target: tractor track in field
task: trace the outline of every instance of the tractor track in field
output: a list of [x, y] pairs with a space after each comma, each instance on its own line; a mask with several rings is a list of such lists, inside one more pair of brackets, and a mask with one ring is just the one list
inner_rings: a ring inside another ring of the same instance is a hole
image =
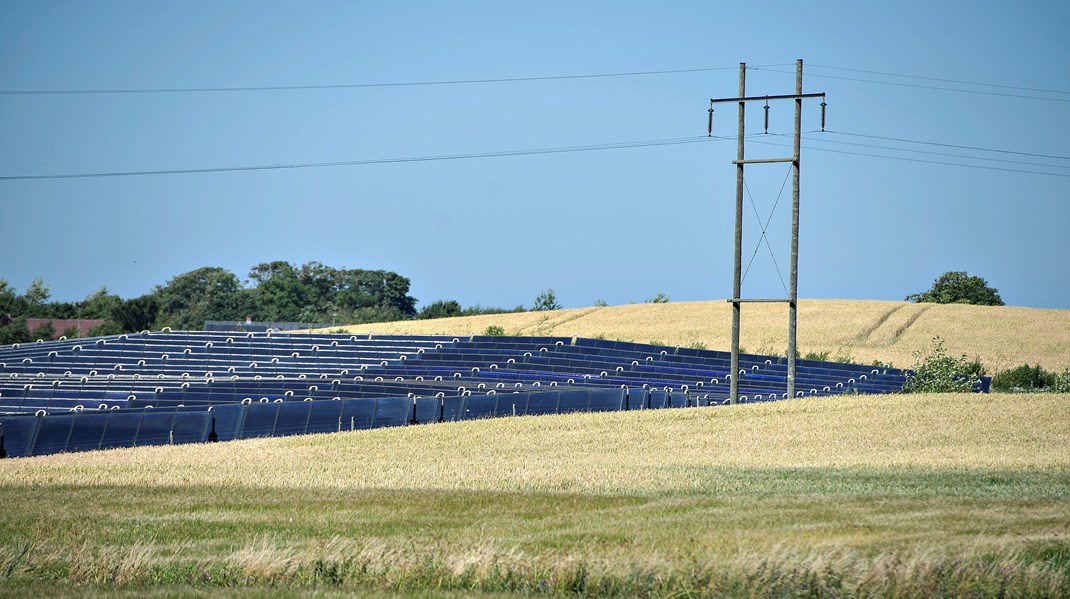
[[920, 306], [920, 309], [909, 317], [905, 322], [895, 329], [891, 337], [890, 337], [884, 342], [884, 346], [890, 346], [896, 344], [905, 332], [915, 324], [917, 320], [929, 310], [932, 306], [930, 305]]

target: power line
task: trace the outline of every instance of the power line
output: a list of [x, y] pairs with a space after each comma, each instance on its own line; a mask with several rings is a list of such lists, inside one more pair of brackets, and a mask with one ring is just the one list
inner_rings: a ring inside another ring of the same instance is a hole
[[[807, 146], [809, 150], [894, 160], [942, 165], [997, 171], [1070, 178], [1070, 174], [1055, 173], [998, 167], [968, 164], [893, 156], [873, 154]], [[754, 140], [750, 143], [783, 147], [792, 147], [791, 145]], [[891, 150], [897, 150], [894, 148], [887, 148]]]
[[809, 63], [807, 67], [813, 67], [852, 72], [923, 80], [989, 87], [1046, 93], [1066, 94], [1070, 95], [1070, 91], [1036, 88], [959, 80], [923, 76], [892, 73], [877, 71], [820, 65]]
[[707, 67], [702, 68], [638, 71], [590, 74], [477, 79], [402, 82], [351, 83], [347, 84], [256, 86], [228, 87], [156, 88], [77, 89], [41, 90], [0, 90], [0, 95], [59, 95], [193, 93], [243, 92], [313, 90], [351, 89], [393, 87], [434, 86], [483, 84], [586, 79], [660, 75], [707, 72], [735, 69], [737, 67]]
[[316, 168], [399, 163], [423, 162], [548, 154], [596, 151], [699, 143], [729, 139], [725, 137], [696, 136], [690, 137], [598, 144], [476, 153], [413, 157], [402, 157], [330, 162], [264, 165], [139, 171], [120, 171], [43, 175], [22, 175], [0, 176], [0, 181], [69, 179], [192, 174], [251, 171]]
[[823, 139], [819, 137], [803, 137], [809, 141], [815, 141], [860, 147], [899, 151], [931, 155], [953, 157], [966, 159], [1041, 167], [1049, 168], [1070, 169], [1069, 165], [1051, 165], [1042, 163], [1021, 161], [975, 156], [945, 152], [941, 152], [918, 150], [906, 148], [898, 148], [875, 144], [867, 144], [851, 142]]
[[1006, 154], [1064, 160], [1070, 160], [1070, 157], [1064, 156], [1033, 153], [988, 148], [973, 146], [951, 144], [891, 137], [850, 133], [839, 131], [826, 130], [826, 132], [841, 135], [866, 138], [934, 146], [955, 148]]
[[[1014, 94], [938, 86], [906, 83], [901, 82], [885, 81], [831, 75], [809, 74], [807, 76], [867, 83], [912, 88], [927, 89], [956, 92], [991, 96], [1059, 102], [1070, 103], [1070, 98], [1054, 98], [1022, 94]], [[790, 74], [790, 72], [762, 67], [748, 67], [758, 70], [777, 73]]]

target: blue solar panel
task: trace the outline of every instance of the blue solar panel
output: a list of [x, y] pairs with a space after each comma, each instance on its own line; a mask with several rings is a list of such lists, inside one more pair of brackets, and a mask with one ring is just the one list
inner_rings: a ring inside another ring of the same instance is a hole
[[139, 446], [144, 445], [160, 445], [172, 443], [172, 426], [175, 416], [175, 412], [166, 412], [151, 410], [146, 410], [143, 415], [134, 443]]
[[[182, 443], [370, 428], [500, 416], [688, 407], [724, 404], [729, 390], [729, 353], [601, 340], [552, 337], [281, 335], [223, 332], [167, 332], [0, 347], [0, 421], [5, 452], [10, 456], [161, 443]], [[900, 389], [907, 373], [899, 370], [799, 360], [797, 388], [804, 395], [833, 395], [850, 392], [890, 392]], [[738, 386], [749, 402], [783, 398], [786, 391], [786, 364], [774, 357], [742, 355]], [[39, 418], [28, 415], [40, 410], [48, 414]]]
[[57, 414], [43, 417], [41, 421], [34, 448], [35, 454], [43, 454], [65, 452], [74, 421], [74, 414]]
[[562, 392], [541, 392], [532, 394], [528, 397], [526, 409], [524, 413], [527, 415], [536, 415], [553, 414], [558, 413]]
[[273, 436], [285, 436], [302, 434], [306, 433], [310, 417], [311, 409], [314, 402], [285, 402], [278, 405], [278, 414]]
[[379, 398], [374, 400], [376, 405], [375, 422], [375, 427], [384, 427], [401, 426], [409, 424], [411, 420], [411, 410], [412, 400], [406, 397], [395, 397], [393, 398]]
[[567, 391], [560, 394], [560, 400], [558, 406], [558, 413], [567, 413], [584, 411], [588, 411], [590, 406], [590, 390], [579, 390], [577, 391]]
[[310, 413], [306, 432], [315, 433], [335, 432], [341, 430], [341, 418], [344, 405], [342, 401], [325, 400], [310, 402], [302, 402], [310, 404]]
[[415, 408], [414, 415], [416, 424], [424, 424], [438, 422], [440, 418], [441, 402], [439, 398], [420, 398], [415, 400]]
[[113, 412], [108, 414], [108, 421], [101, 442], [101, 449], [133, 446], [137, 435], [142, 415], [140, 412], [126, 413]]
[[246, 406], [238, 404], [226, 405], [214, 406], [210, 414], [211, 422], [210, 427], [215, 431], [218, 441], [228, 441], [238, 438], [239, 427], [244, 419]]
[[355, 430], [371, 428], [375, 425], [374, 421], [376, 414], [376, 402], [373, 400], [369, 401], [363, 400], [352, 400], [344, 402], [344, 408], [342, 413], [343, 425], [343, 430]]
[[83, 451], [99, 449], [109, 417], [107, 412], [101, 413], [79, 413], [74, 418], [73, 428], [65, 451]]
[[497, 415], [497, 411], [499, 399], [498, 393], [493, 395], [473, 395], [464, 398], [464, 419], [475, 419], [492, 417]]

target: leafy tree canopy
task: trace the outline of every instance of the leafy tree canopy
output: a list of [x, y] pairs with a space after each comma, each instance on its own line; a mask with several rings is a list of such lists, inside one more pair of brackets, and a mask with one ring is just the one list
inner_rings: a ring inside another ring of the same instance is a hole
[[159, 310], [159, 300], [155, 295], [149, 294], [134, 299], [123, 301], [111, 309], [110, 318], [125, 332], [134, 332], [151, 329], [156, 321]]
[[908, 295], [905, 299], [914, 302], [948, 304], [957, 303], [978, 305], [1001, 306], [1005, 305], [997, 290], [989, 286], [983, 277], [969, 276], [966, 272], [958, 271], [943, 273], [927, 292]]
[[177, 329], [201, 330], [206, 320], [239, 320], [249, 313], [251, 306], [249, 294], [244, 293], [238, 277], [225, 269], [217, 267], [204, 267], [175, 277], [155, 292], [160, 302], [156, 328], [168, 326]]
[[412, 318], [416, 316], [415, 298], [409, 297], [410, 279], [389, 271], [354, 269], [337, 269], [318, 262], [310, 262], [298, 268], [286, 262], [276, 261], [257, 265], [249, 273], [250, 281], [255, 284], [255, 316], [257, 320], [269, 321], [318, 322], [338, 322], [359, 323]]
[[438, 300], [422, 308], [418, 314], [418, 318], [423, 319], [431, 319], [453, 317], [463, 315], [463, 310], [460, 304], [454, 300]]
[[552, 288], [538, 295], [532, 309], [534, 311], [542, 311], [559, 310], [563, 308], [557, 300], [556, 296]]
[[[207, 320], [242, 320], [248, 315], [259, 321], [352, 324], [415, 318], [416, 299], [409, 295], [410, 280], [396, 273], [384, 270], [336, 269], [317, 262], [310, 262], [299, 267], [283, 261], [260, 263], [251, 269], [245, 285], [234, 273], [219, 267], [204, 267], [176, 276], [150, 293], [130, 300], [124, 300], [102, 287], [79, 302], [49, 302], [50, 288], [40, 279], [35, 279], [22, 296], [4, 280], [0, 279], [0, 314], [8, 324], [0, 338], [6, 343], [21, 342], [32, 336], [25, 326], [25, 318], [80, 319], [99, 319], [105, 322], [93, 331], [97, 335], [165, 328], [199, 330]], [[459, 310], [459, 305], [447, 302], [435, 308], [448, 311]]]

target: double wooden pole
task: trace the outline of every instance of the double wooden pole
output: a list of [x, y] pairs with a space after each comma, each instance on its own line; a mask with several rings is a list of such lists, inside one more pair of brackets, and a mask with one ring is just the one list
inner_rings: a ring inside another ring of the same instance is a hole
[[[787, 356], [788, 362], [787, 397], [796, 397], [797, 323], [797, 299], [800, 175], [801, 115], [803, 98], [824, 98], [824, 93], [802, 94], [802, 76], [803, 62], [800, 58], [796, 64], [796, 80], [795, 93], [790, 95], [762, 96], [746, 97], [746, 63], [740, 63], [738, 98], [711, 99], [711, 105], [723, 102], [738, 102], [738, 131], [736, 169], [735, 241], [734, 254], [733, 296], [729, 301], [732, 305], [732, 343], [730, 393], [729, 401], [733, 404], [737, 403], [739, 396], [739, 381], [741, 377], [739, 364], [741, 315], [741, 304], [759, 302], [787, 302], [789, 307]], [[744, 183], [744, 165], [751, 164], [785, 163], [790, 162], [793, 169], [790, 286], [787, 299], [743, 299], [742, 294], [742, 246]], [[754, 101], [789, 100], [793, 100], [795, 105], [793, 155], [789, 158], [780, 158], [745, 160], [745, 108], [747, 102]]]

